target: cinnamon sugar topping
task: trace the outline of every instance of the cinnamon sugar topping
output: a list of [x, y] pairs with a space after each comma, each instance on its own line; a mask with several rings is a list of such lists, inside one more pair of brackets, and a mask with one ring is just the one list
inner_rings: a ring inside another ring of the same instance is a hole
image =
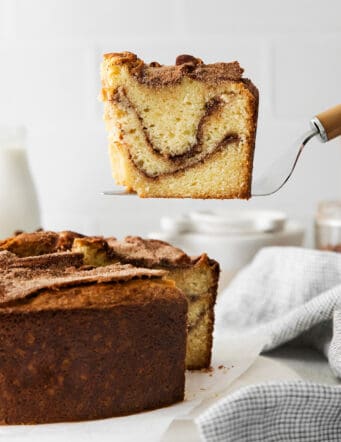
[[147, 240], [134, 236], [128, 236], [122, 241], [120, 241], [115, 238], [108, 238], [106, 241], [113, 255], [123, 262], [129, 261], [135, 265], [140, 266], [152, 267], [157, 266], [167, 266], [171, 267], [191, 265], [192, 259], [181, 250], [165, 242], [158, 240]]
[[146, 277], [151, 278], [162, 278], [166, 273], [165, 271], [140, 268], [136, 268], [128, 264], [115, 264], [103, 267], [91, 268], [82, 268], [83, 261], [82, 254], [68, 252], [25, 258], [19, 258], [6, 250], [0, 253], [0, 305], [22, 299], [43, 289], [57, 289], [61, 287], [70, 287], [84, 284], [117, 282]]
[[126, 65], [131, 74], [135, 77], [138, 82], [154, 87], [161, 87], [179, 83], [183, 77], [188, 77], [200, 81], [211, 83], [218, 83], [222, 81], [231, 80], [236, 81], [242, 79], [243, 70], [240, 66], [238, 62], [205, 64], [201, 59], [187, 54], [179, 55], [176, 59], [176, 64], [172, 66], [164, 66], [155, 61], [149, 64], [145, 63], [134, 54], [130, 52], [124, 52], [120, 53], [113, 53], [105, 54], [104, 58], [107, 63], [115, 65]]

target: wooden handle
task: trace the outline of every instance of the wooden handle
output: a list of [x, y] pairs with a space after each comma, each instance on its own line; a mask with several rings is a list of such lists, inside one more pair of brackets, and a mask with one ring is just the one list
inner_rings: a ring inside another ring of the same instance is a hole
[[328, 140], [330, 140], [336, 137], [341, 135], [341, 104], [338, 105], [323, 112], [317, 115], [316, 117], [322, 125], [326, 133]]

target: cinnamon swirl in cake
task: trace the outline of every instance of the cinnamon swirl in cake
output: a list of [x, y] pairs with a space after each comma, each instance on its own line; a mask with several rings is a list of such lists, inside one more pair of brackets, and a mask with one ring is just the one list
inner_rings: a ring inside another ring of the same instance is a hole
[[251, 181], [258, 106], [258, 91], [251, 81], [242, 77], [243, 70], [237, 62], [205, 64], [200, 59], [187, 55], [178, 56], [174, 66], [162, 66], [156, 62], [147, 64], [130, 52], [105, 54], [101, 69], [102, 87], [101, 97], [105, 108], [104, 117], [109, 139], [109, 146], [113, 175], [117, 184], [124, 185], [130, 191], [136, 192], [141, 197], [208, 198], [249, 198], [251, 193]]

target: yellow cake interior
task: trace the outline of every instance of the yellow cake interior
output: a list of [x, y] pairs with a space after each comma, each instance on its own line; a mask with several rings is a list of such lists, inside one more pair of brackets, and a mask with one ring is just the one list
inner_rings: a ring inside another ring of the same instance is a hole
[[188, 331], [186, 357], [186, 368], [193, 369], [207, 367], [207, 360], [211, 352], [213, 325], [214, 320], [213, 313], [213, 309], [215, 301], [215, 297], [212, 292], [212, 288], [214, 284], [212, 270], [203, 257], [201, 263], [200, 261], [193, 267], [186, 269], [173, 269], [169, 271], [169, 278], [174, 281], [176, 286], [183, 291], [188, 302]]

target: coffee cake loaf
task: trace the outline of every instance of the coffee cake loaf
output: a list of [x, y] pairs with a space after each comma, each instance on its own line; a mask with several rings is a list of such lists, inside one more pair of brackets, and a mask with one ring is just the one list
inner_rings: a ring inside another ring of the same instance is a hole
[[251, 81], [242, 77], [243, 71], [238, 62], [206, 64], [198, 58], [188, 55], [178, 56], [174, 66], [162, 66], [156, 62], [147, 64], [130, 52], [105, 54], [101, 68], [102, 89], [101, 98], [104, 103], [104, 117], [109, 140], [109, 150], [114, 178], [116, 182], [142, 197], [209, 198], [249, 198], [251, 194], [251, 182], [258, 107], [258, 91]]
[[104, 266], [114, 263], [128, 263], [137, 267], [167, 270], [168, 276], [185, 295], [188, 303], [188, 332], [186, 358], [186, 369], [200, 369], [209, 367], [211, 359], [213, 329], [214, 325], [214, 307], [216, 298], [219, 275], [219, 264], [204, 254], [198, 257], [190, 257], [181, 250], [163, 241], [148, 240], [137, 237], [128, 237], [121, 241], [114, 238], [89, 237], [73, 232], [66, 231], [58, 233], [44, 231], [46, 232], [26, 233], [0, 241], [0, 250], [9, 250], [20, 256], [27, 256], [36, 254], [57, 252], [63, 250], [71, 250], [83, 255], [85, 264], [93, 266]]
[[1, 363], [0, 386], [0, 424], [29, 424], [104, 418], [128, 414], [168, 405], [182, 400], [184, 396], [187, 303], [182, 292], [175, 287], [174, 282], [164, 279], [165, 272], [119, 264], [96, 268], [83, 267], [83, 254], [67, 252], [22, 258], [3, 250], [0, 254], [0, 343]]
[[121, 241], [114, 238], [94, 238], [84, 237], [74, 239], [72, 250], [83, 254], [85, 263], [97, 266], [103, 266], [117, 262], [131, 264], [137, 267], [166, 270], [170, 279], [174, 281], [177, 287], [183, 291], [188, 302], [188, 330], [186, 360], [186, 369], [196, 369], [209, 368], [211, 359], [212, 341], [214, 322], [214, 308], [217, 292], [219, 273], [219, 266], [217, 262], [211, 259], [205, 254], [198, 257], [190, 257], [181, 250], [163, 241], [145, 239], [130, 236]]

